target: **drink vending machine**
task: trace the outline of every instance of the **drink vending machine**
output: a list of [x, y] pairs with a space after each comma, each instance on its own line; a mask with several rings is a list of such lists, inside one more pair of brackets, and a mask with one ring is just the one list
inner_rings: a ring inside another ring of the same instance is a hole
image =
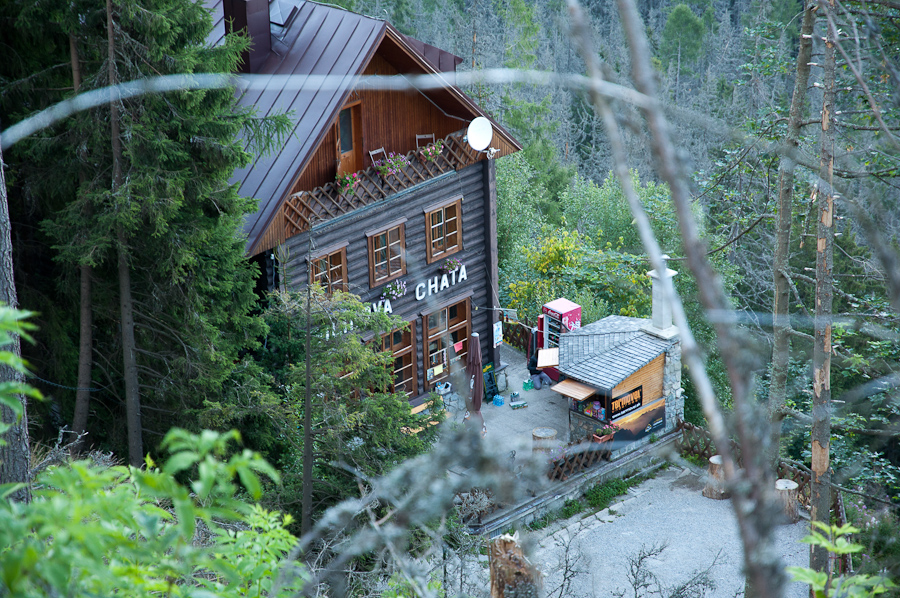
[[[559, 298], [542, 305], [542, 314], [538, 321], [538, 348], [544, 349], [559, 348], [560, 335], [581, 328], [581, 318], [582, 310], [581, 306], [564, 298]], [[559, 373], [556, 368], [545, 368], [544, 370], [554, 381], [558, 381]]]

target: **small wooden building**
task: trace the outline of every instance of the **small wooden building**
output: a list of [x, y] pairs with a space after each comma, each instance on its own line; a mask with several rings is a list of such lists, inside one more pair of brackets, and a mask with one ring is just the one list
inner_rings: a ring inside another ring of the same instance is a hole
[[681, 385], [681, 346], [677, 331], [671, 324], [670, 312], [663, 308], [655, 274], [651, 273], [654, 289], [654, 317], [650, 319], [610, 316], [561, 336], [559, 350], [559, 372], [567, 377], [552, 389], [569, 398], [569, 441], [588, 440], [609, 421], [617, 426], [613, 456], [649, 441], [650, 434], [660, 435], [673, 429], [677, 419], [683, 418], [683, 399]]
[[[259, 210], [245, 221], [248, 253], [264, 273], [261, 289], [301, 289], [311, 282], [357, 294], [374, 309], [387, 311], [410, 323], [409, 330], [385, 335], [381, 345], [395, 357], [395, 388], [416, 401], [447, 379], [452, 368], [464, 366], [471, 332], [480, 333], [483, 362], [499, 362], [491, 340], [498, 304], [495, 167], [485, 153], [473, 151], [463, 139], [469, 122], [485, 113], [452, 83], [459, 57], [402, 34], [388, 23], [333, 6], [300, 0], [207, 0], [221, 39], [227, 24], [250, 33], [253, 44], [244, 58], [242, 72], [274, 76], [243, 93], [239, 103], [256, 109], [260, 115], [289, 114], [292, 132], [273, 153], [259, 157], [233, 177], [242, 194], [259, 199]], [[382, 90], [357, 77], [366, 75], [431, 75], [444, 83], [437, 87]], [[522, 148], [517, 141], [493, 120], [492, 156], [501, 157]], [[403, 155], [407, 164], [384, 176], [373, 165], [392, 154]], [[442, 141], [440, 156], [429, 161], [418, 148]], [[341, 189], [335, 177], [356, 172], [357, 184]]]

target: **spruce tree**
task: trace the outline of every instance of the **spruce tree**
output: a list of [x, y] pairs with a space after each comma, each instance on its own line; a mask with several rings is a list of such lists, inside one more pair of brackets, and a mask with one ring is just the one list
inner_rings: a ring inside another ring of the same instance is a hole
[[[164, 433], [177, 417], [179, 425], [190, 425], [187, 416], [205, 400], [216, 396], [241, 352], [254, 344], [264, 328], [251, 312], [255, 302], [253, 268], [245, 258], [241, 225], [244, 215], [255, 210], [255, 201], [240, 196], [229, 180], [235, 170], [278, 139], [286, 124], [285, 118], [257, 119], [251, 110], [237, 106], [233, 89], [170, 92], [127, 99], [84, 114], [56, 128], [67, 133], [43, 145], [27, 144], [19, 151], [18, 181], [24, 188], [46, 163], [40, 160], [56, 142], [70, 148], [63, 172], [67, 178], [57, 211], [42, 210], [44, 241], [54, 246], [58, 279], [69, 285], [68, 297], [73, 300], [72, 272], [87, 264], [93, 269], [94, 352], [97, 363], [94, 385], [107, 388], [99, 397], [119, 419], [123, 401], [132, 403], [130, 461], [138, 463], [151, 445], [140, 441], [141, 429]], [[248, 39], [232, 34], [217, 48], [206, 44], [213, 23], [204, 5], [186, 0], [116, 0], [109, 4], [110, 20], [95, 6], [77, 40], [81, 56], [82, 90], [96, 89], [110, 83], [178, 73], [233, 72]], [[133, 344], [127, 339], [129, 310], [134, 322]], [[59, 2], [56, 11], [75, 10], [75, 5]], [[57, 24], [46, 22], [43, 26], [65, 34]], [[130, 293], [134, 305], [120, 309]], [[134, 364], [123, 365], [123, 357], [134, 356]], [[137, 374], [125, 385], [128, 369]]]

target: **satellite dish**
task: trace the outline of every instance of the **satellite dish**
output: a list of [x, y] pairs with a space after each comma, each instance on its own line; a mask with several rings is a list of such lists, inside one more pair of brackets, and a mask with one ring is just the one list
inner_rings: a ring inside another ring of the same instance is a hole
[[469, 125], [467, 131], [467, 141], [474, 151], [483, 151], [489, 146], [493, 136], [493, 130], [490, 121], [485, 117], [476, 117]]

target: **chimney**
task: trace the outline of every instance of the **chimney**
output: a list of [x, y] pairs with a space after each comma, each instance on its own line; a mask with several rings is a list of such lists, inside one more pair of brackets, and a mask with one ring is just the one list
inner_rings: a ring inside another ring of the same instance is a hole
[[251, 47], [242, 54], [242, 61], [238, 68], [240, 73], [256, 73], [267, 57], [271, 49], [271, 40], [269, 10], [269, 0], [224, 0], [224, 10], [227, 33], [245, 31], [251, 39]]
[[[665, 300], [660, 276], [656, 270], [652, 270], [647, 273], [651, 278], [652, 292], [652, 310], [651, 325], [642, 327], [642, 330], [664, 339], [670, 339], [678, 334], [678, 329], [672, 324], [672, 306], [670, 302]], [[668, 268], [665, 264], [669, 257], [668, 255], [663, 255], [663, 262], [666, 273], [670, 278], [675, 276], [677, 272]]]

